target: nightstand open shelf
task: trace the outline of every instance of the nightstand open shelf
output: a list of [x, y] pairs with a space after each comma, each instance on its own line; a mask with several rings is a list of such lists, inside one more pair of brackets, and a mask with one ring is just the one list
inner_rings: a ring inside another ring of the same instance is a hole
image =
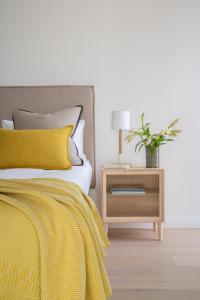
[[[163, 206], [163, 194], [164, 170], [162, 169], [133, 168], [129, 169], [118, 169], [112, 168], [113, 169], [102, 168], [102, 215], [106, 230], [109, 223], [134, 222], [150, 222], [154, 224], [154, 228], [157, 228], [157, 237], [160, 241], [162, 238]], [[140, 188], [144, 191], [133, 192], [129, 192], [129, 189], [134, 187]], [[117, 191], [122, 189], [122, 191]]]

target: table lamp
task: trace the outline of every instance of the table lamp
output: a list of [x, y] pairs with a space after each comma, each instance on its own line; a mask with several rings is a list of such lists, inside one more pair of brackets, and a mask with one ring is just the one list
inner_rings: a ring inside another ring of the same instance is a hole
[[119, 163], [121, 163], [122, 149], [122, 130], [129, 130], [130, 128], [130, 111], [113, 111], [112, 114], [112, 127], [114, 130], [118, 130], [119, 140]]

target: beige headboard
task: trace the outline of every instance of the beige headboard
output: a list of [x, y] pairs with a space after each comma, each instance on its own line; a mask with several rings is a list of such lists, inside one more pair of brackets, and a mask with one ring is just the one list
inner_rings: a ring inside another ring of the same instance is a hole
[[54, 112], [70, 107], [77, 105], [83, 105], [83, 112], [82, 116], [86, 121], [85, 133], [84, 142], [84, 150], [87, 157], [90, 161], [92, 165], [93, 169], [93, 175], [91, 187], [94, 188], [95, 186], [95, 127], [94, 104], [94, 87], [90, 86], [23, 86], [12, 87], [6, 86], [8, 87], [0, 87], [0, 128], [1, 126], [1, 119], [12, 119], [12, 112], [16, 109], [22, 109], [40, 113], [49, 113]]

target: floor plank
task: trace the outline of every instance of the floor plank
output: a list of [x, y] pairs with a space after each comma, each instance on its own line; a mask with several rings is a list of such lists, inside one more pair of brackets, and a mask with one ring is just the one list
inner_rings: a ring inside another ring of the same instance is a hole
[[112, 300], [195, 300], [200, 299], [200, 291], [198, 290], [175, 290], [177, 291], [171, 290], [121, 290], [115, 289], [113, 293], [113, 296], [109, 299]]
[[132, 299], [137, 300], [149, 300], [154, 299], [165, 300], [195, 300], [200, 299], [200, 229], [168, 229], [164, 231], [164, 240], [161, 242], [155, 240], [155, 234], [152, 230], [130, 229], [109, 229], [109, 237], [111, 242], [111, 246], [108, 250], [105, 260], [110, 280], [113, 290], [112, 300], [127, 300]]

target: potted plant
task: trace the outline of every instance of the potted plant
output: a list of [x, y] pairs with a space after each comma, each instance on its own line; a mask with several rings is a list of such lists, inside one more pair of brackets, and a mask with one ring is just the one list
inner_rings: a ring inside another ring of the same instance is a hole
[[135, 152], [139, 151], [140, 152], [145, 146], [146, 152], [146, 167], [149, 168], [155, 168], [159, 167], [159, 150], [160, 146], [166, 144], [166, 142], [170, 142], [175, 140], [173, 139], [176, 138], [181, 131], [180, 129], [176, 129], [175, 127], [179, 120], [179, 119], [174, 120], [167, 128], [163, 130], [158, 133], [152, 133], [150, 127], [151, 123], [145, 123], [144, 120], [144, 113], [142, 113], [141, 118], [141, 128], [137, 129], [133, 129], [129, 130], [128, 134], [125, 139], [128, 142], [130, 142], [137, 137], [141, 140], [136, 144], [135, 148]]

